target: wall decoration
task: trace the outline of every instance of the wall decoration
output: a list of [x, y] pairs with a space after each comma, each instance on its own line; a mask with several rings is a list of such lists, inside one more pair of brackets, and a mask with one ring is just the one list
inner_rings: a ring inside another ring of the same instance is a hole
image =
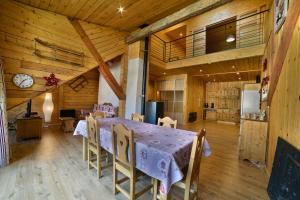
[[63, 47], [43, 41], [37, 38], [35, 38], [34, 54], [39, 57], [45, 59], [59, 62], [69, 64], [74, 66], [83, 67], [84, 65], [84, 55], [82, 52], [78, 52], [70, 49], [67, 49]]
[[57, 88], [58, 84], [58, 83], [60, 80], [56, 78], [54, 74], [53, 73], [48, 77], [44, 77], [45, 81], [46, 79], [46, 84], [44, 85], [49, 86], [56, 86]]
[[84, 76], [80, 76], [76, 78], [69, 83], [69, 87], [70, 87], [76, 92], [77, 92], [84, 88], [88, 83], [87, 79]]
[[274, 19], [275, 25], [275, 32], [277, 33], [281, 28], [285, 21], [287, 15], [289, 3], [289, 0], [275, 0], [275, 21]]
[[20, 87], [18, 88], [24, 89], [32, 87], [32, 86], [34, 83], [33, 77], [29, 75], [20, 73], [14, 75], [12, 80], [15, 86]]
[[264, 78], [263, 77], [261, 90], [260, 93], [261, 91], [261, 100], [264, 101], [268, 99], [269, 87], [269, 76], [268, 76]]

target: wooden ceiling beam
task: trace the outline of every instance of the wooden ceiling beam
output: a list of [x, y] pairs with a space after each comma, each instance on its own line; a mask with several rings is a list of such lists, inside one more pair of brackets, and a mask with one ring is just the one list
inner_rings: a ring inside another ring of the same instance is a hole
[[[292, 5], [289, 5], [290, 8], [288, 12], [282, 32], [279, 46], [274, 58], [273, 59], [274, 66], [273, 67], [271, 78], [269, 94], [268, 100], [268, 104], [271, 105], [272, 99], [276, 89], [280, 76], [283, 65], [292, 39], [294, 31], [296, 27], [299, 15], [300, 15], [300, 2], [299, 0], [295, 0]], [[275, 36], [274, 34], [273, 37]]]
[[125, 39], [127, 43], [132, 43], [141, 39], [153, 33], [160, 31], [169, 27], [177, 24], [188, 19], [201, 14], [208, 11], [220, 6], [229, 2], [233, 0], [221, 0], [213, 1], [213, 3], [208, 3], [210, 4], [205, 5], [202, 0], [200, 0], [196, 2], [172, 14], [155, 22], [148, 26], [140, 30], [134, 32], [129, 36]]
[[80, 36], [82, 40], [90, 52], [97, 62], [99, 66], [98, 69], [99, 71], [103, 76], [113, 91], [120, 100], [125, 100], [126, 96], [124, 93], [122, 88], [118, 83], [114, 77], [109, 69], [108, 65], [106, 64], [100, 54], [97, 50], [88, 36], [82, 27], [78, 20], [73, 19], [69, 19], [74, 28]]

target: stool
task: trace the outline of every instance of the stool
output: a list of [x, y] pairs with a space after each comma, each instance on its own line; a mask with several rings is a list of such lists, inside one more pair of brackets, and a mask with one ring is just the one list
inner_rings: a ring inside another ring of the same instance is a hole
[[74, 130], [74, 126], [75, 118], [69, 117], [60, 117], [60, 120], [62, 120], [62, 127], [64, 132], [73, 132]]

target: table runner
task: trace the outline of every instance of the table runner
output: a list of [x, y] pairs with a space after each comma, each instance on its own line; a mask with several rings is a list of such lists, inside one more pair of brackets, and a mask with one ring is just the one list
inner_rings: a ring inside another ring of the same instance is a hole
[[[136, 168], [148, 175], [148, 176], [153, 177], [161, 181], [160, 191], [166, 195], [169, 191], [171, 185], [181, 180], [184, 175], [180, 170], [189, 164], [190, 153], [195, 133], [190, 131], [169, 128], [146, 123], [143, 123], [125, 119], [117, 118], [104, 118], [102, 119], [97, 119], [98, 127], [100, 127], [100, 133], [99, 142], [104, 149], [111, 153], [112, 153], [112, 148], [111, 125], [121, 123], [125, 125], [129, 129], [134, 130], [134, 136], [136, 156]], [[74, 132], [74, 135], [81, 135], [87, 138], [86, 125], [85, 120], [80, 120]], [[210, 147], [205, 139], [203, 155], [208, 157], [211, 153]]]

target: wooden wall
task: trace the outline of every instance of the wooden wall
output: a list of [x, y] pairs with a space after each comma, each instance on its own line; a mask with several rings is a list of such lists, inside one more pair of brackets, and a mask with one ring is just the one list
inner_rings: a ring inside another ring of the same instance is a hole
[[187, 94], [186, 113], [186, 117], [187, 115], [186, 121], [187, 123], [188, 118], [188, 114], [191, 112], [197, 112], [197, 120], [202, 120], [203, 115], [204, 95], [205, 89], [205, 85], [203, 81], [199, 78], [188, 75], [187, 80]]
[[[300, 92], [300, 55], [300, 48], [299, 50], [300, 42], [300, 19], [299, 17], [288, 51], [280, 76], [271, 104], [270, 109], [269, 139], [268, 147], [267, 162], [267, 167], [269, 172], [271, 172], [278, 137], [281, 137], [299, 149], [300, 149], [300, 96], [299, 98]], [[282, 31], [285, 27], [284, 24], [279, 33], [274, 35], [274, 38], [271, 38], [270, 44], [273, 48], [271, 52], [268, 57], [270, 62], [275, 54], [281, 49], [278, 49], [280, 43], [282, 39], [281, 37]], [[273, 18], [270, 18], [270, 22], [273, 27]], [[272, 62], [269, 66], [271, 69], [271, 76], [272, 74]], [[298, 1], [296, 0], [290, 0], [290, 5], [292, 5], [293, 1]], [[290, 9], [298, 9], [291, 6], [290, 7]]]
[[[92, 70], [87, 72], [82, 75], [88, 80], [88, 84], [84, 88], [77, 92], [74, 91], [68, 84], [73, 81], [73, 79], [70, 81], [65, 83], [59, 87], [51, 90], [53, 103], [54, 103], [54, 108], [50, 124], [60, 124], [61, 122], [59, 119], [59, 113], [61, 109], [75, 109], [77, 117], [79, 117], [81, 109], [92, 109], [94, 104], [96, 104], [98, 99], [99, 74], [97, 69]], [[32, 112], [38, 112], [38, 115], [43, 118], [44, 116], [42, 108], [45, 96], [45, 93], [37, 96], [32, 99]], [[12, 123], [14, 121], [16, 116], [21, 117], [25, 115], [26, 109], [26, 103], [18, 106], [8, 111], [8, 120]]]
[[63, 85], [61, 90], [62, 90], [62, 94], [63, 94], [61, 98], [64, 98], [60, 101], [64, 102], [62, 104], [62, 109], [76, 109], [76, 113], [79, 117], [80, 111], [82, 109], [93, 109], [93, 105], [98, 103], [98, 98], [99, 77], [99, 73], [97, 69], [94, 69], [82, 75], [83, 76], [88, 80], [88, 84], [82, 89], [80, 91], [76, 92], [69, 86], [69, 83], [73, 81], [72, 80]]
[[[5, 79], [7, 87], [7, 106], [8, 110], [24, 102], [29, 99], [44, 93], [44, 92], [50, 88], [45, 86], [45, 81], [43, 78], [53, 72], [61, 80], [60, 85], [84, 73], [97, 66], [97, 64], [70, 23], [67, 17], [30, 7], [23, 4], [8, 0], [0, 1], [0, 56], [4, 61]], [[105, 62], [125, 52], [127, 47], [124, 40], [125, 33], [109, 28], [81, 22], [81, 23], [96, 46], [98, 51], [103, 55]], [[35, 45], [34, 40], [36, 38], [72, 50], [84, 53], [84, 66], [82, 67], [40, 58], [33, 54]], [[32, 88], [22, 90], [14, 86], [11, 80], [13, 75], [17, 73], [25, 73], [33, 76], [35, 83]]]

